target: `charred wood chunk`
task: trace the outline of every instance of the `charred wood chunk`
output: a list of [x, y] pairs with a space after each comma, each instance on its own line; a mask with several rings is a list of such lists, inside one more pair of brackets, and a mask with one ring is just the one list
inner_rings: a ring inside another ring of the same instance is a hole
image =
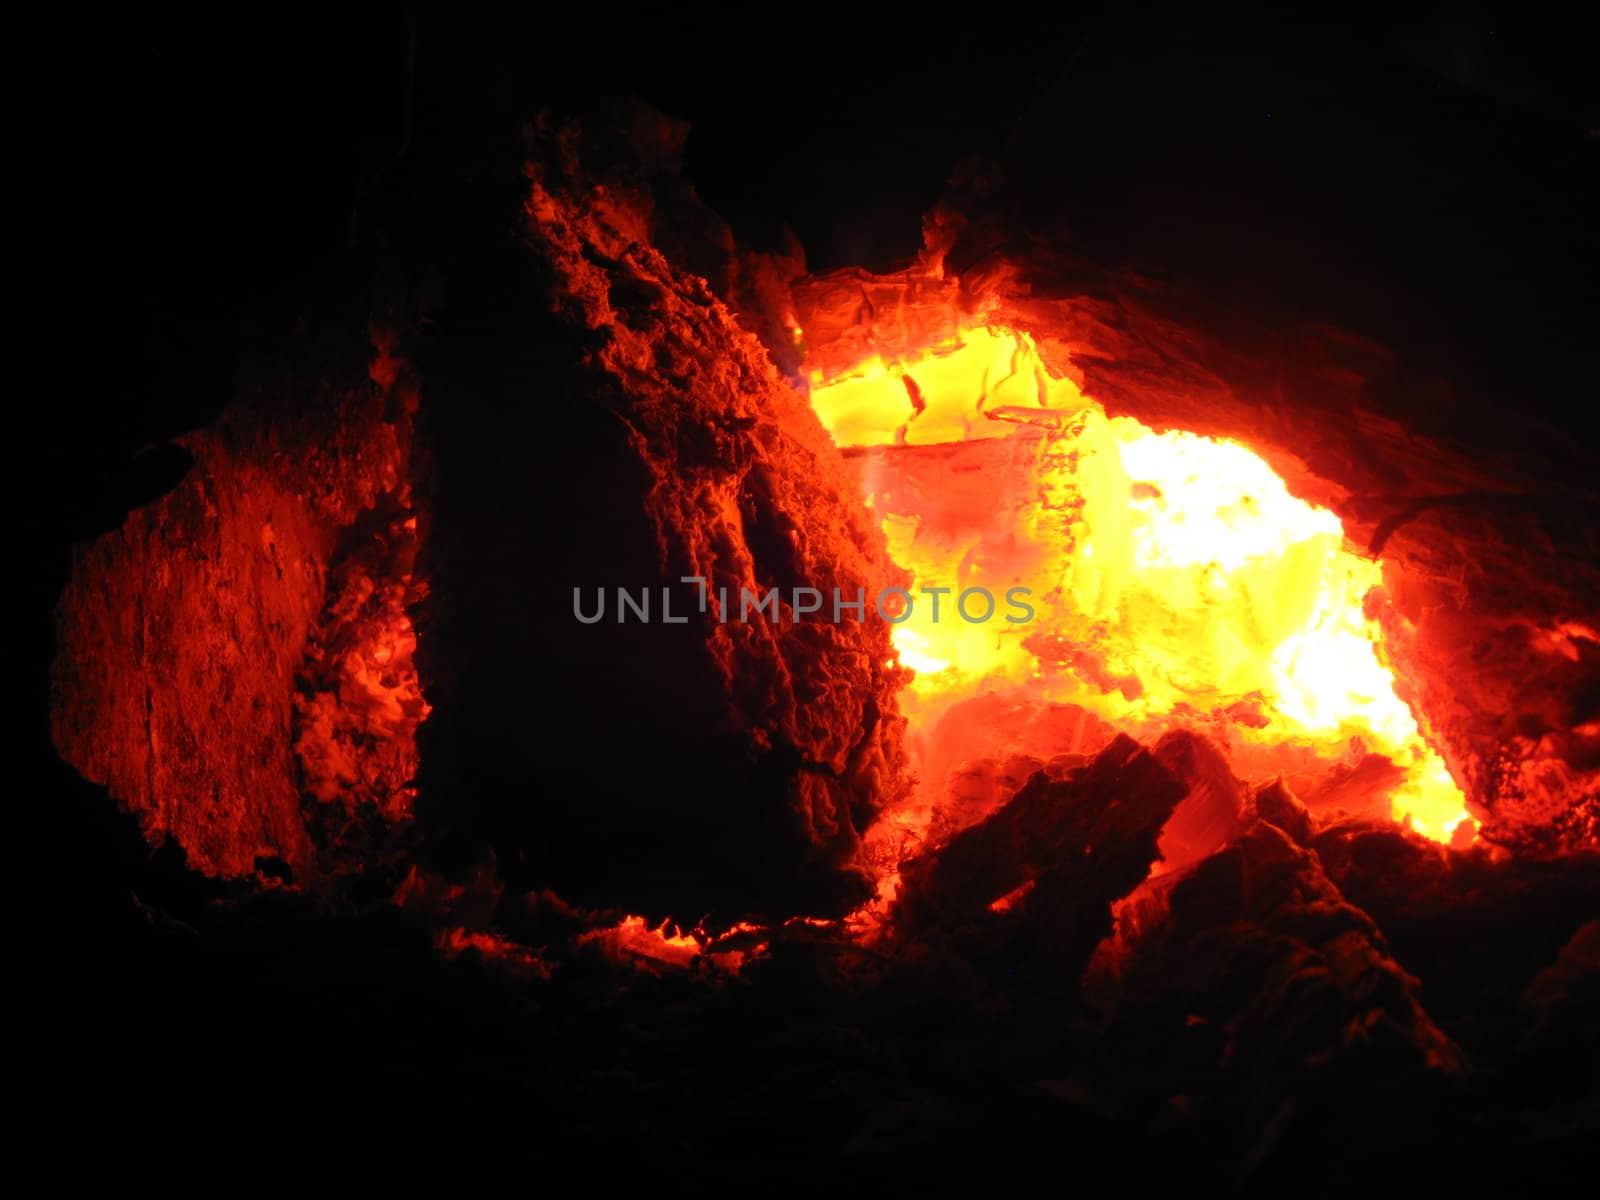
[[[1057, 780], [1040, 771], [1005, 805], [988, 818], [902, 868], [903, 888], [900, 917], [905, 928], [929, 923], [952, 926], [984, 917], [991, 910], [1012, 912], [1016, 921], [1036, 926], [1045, 940], [1057, 939], [1063, 968], [1071, 970], [1109, 928], [1109, 905], [1132, 890], [1145, 877], [1157, 855], [1159, 833], [1186, 791], [1184, 784], [1132, 738], [1120, 734], [1091, 762]], [[1003, 901], [1027, 887], [1016, 906]]]
[[1246, 786], [1233, 774], [1222, 750], [1211, 739], [1190, 730], [1175, 730], [1161, 737], [1154, 750], [1155, 757], [1186, 785], [1188, 792], [1164, 827], [1159, 844], [1162, 858], [1171, 870], [1200, 860], [1231, 842], [1241, 830], [1241, 817], [1248, 792]]
[[1303, 845], [1309, 844], [1315, 830], [1315, 824], [1310, 812], [1283, 780], [1280, 778], [1256, 790], [1253, 800], [1255, 814], [1259, 819], [1275, 826], [1297, 843]]
[[1348, 820], [1318, 831], [1311, 845], [1341, 893], [1378, 922], [1397, 957], [1426, 984], [1429, 1011], [1449, 1027], [1472, 1031], [1498, 1046], [1504, 1039], [1490, 1036], [1509, 992], [1522, 987], [1562, 953], [1562, 948], [1600, 908], [1600, 856], [1576, 854], [1545, 860], [1509, 858], [1503, 851], [1481, 845], [1463, 851], [1444, 847], [1389, 823]]
[[1553, 1082], [1568, 1099], [1593, 1106], [1595, 1073], [1600, 1069], [1600, 1050], [1593, 1032], [1600, 1019], [1600, 919], [1591, 919], [1578, 930], [1550, 966], [1539, 973], [1524, 991], [1521, 1004], [1522, 1024], [1518, 1058], [1523, 1074], [1539, 1089], [1549, 1089]]
[[[1221, 1123], [1218, 1135], [1236, 1140], [1239, 1153], [1257, 1159], [1285, 1153], [1285, 1146], [1328, 1134], [1315, 1127], [1323, 1113], [1357, 1136], [1383, 1136], [1412, 1104], [1447, 1105], [1464, 1068], [1463, 1054], [1422, 1006], [1419, 982], [1397, 962], [1386, 939], [1371, 918], [1343, 896], [1312, 851], [1297, 845], [1276, 826], [1260, 820], [1233, 846], [1209, 858], [1172, 884], [1167, 894], [1167, 921], [1148, 924], [1123, 952], [1115, 986], [1105, 1000], [1116, 1036], [1125, 1047], [1146, 1047], [1156, 1064], [1173, 1041], [1206, 1045], [1202, 1060], [1187, 1062], [1179, 1075], [1147, 1081], [1151, 1088], [1183, 1091]], [[1349, 1097], [1359, 1091], [1364, 1103], [1351, 1109]], [[1197, 1029], [1213, 1032], [1209, 1040], [1194, 1037]]]

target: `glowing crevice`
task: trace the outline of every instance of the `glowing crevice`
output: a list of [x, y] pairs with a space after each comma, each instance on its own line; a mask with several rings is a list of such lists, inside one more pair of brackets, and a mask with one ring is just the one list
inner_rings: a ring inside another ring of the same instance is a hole
[[954, 620], [948, 597], [937, 621], [924, 601], [893, 632], [901, 662], [917, 672], [902, 699], [914, 741], [962, 699], [1006, 689], [1039, 701], [1075, 704], [1139, 736], [1189, 720], [1211, 720], [1260, 767], [1278, 749], [1332, 764], [1385, 755], [1402, 778], [1390, 794], [1393, 817], [1445, 842], [1467, 817], [1463, 795], [1395, 689], [1368, 601], [1381, 596], [1382, 566], [1347, 549], [1339, 517], [1294, 497], [1270, 466], [1246, 446], [1181, 432], [1157, 433], [1129, 418], [1111, 418], [1073, 384], [1045, 371], [1032, 339], [1007, 329], [982, 327], [964, 332], [959, 342], [910, 361], [871, 360], [836, 380], [812, 379], [812, 404], [839, 444], [862, 453], [866, 503], [880, 516], [891, 556], [922, 587], [1030, 588], [1035, 619], [1019, 624]]

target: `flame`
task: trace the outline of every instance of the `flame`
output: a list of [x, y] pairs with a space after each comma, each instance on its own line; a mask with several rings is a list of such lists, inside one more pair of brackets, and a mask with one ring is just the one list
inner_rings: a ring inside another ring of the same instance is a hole
[[[1071, 382], [1048, 372], [1028, 335], [985, 325], [911, 360], [871, 359], [842, 378], [811, 377], [813, 406], [838, 443], [861, 457], [866, 502], [880, 516], [892, 559], [913, 575], [914, 604], [892, 635], [901, 663], [917, 673], [902, 700], [915, 739], [961, 699], [1008, 689], [1043, 701], [1073, 703], [1139, 735], [1198, 718], [1224, 723], [1240, 766], [1270, 767], [1278, 750], [1330, 764], [1371, 753], [1385, 754], [1404, 774], [1390, 799], [1392, 816], [1431, 838], [1447, 842], [1467, 816], [1461, 791], [1397, 693], [1367, 601], [1382, 584], [1382, 566], [1347, 549], [1339, 517], [1297, 498], [1265, 461], [1246, 446], [1181, 432], [1157, 433], [1130, 418], [1111, 418]], [[965, 621], [953, 606], [960, 591], [986, 589], [1002, 606], [986, 621]], [[1029, 620], [1002, 601], [1014, 587], [1028, 588]], [[915, 835], [930, 802], [924, 797], [920, 815], [901, 814], [899, 833]], [[949, 587], [937, 613], [918, 588]]]

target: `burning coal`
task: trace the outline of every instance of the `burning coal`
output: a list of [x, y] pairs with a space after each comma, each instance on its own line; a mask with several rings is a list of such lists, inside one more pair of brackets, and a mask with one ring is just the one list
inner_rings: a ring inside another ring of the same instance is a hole
[[1475, 826], [1459, 788], [1397, 694], [1376, 611], [1383, 603], [1382, 564], [1353, 551], [1335, 514], [1294, 497], [1270, 467], [1244, 445], [1180, 432], [1158, 433], [1130, 418], [1110, 418], [1071, 381], [1048, 371], [1027, 334], [989, 325], [962, 329], [946, 343], [888, 361], [879, 356], [810, 377], [813, 405], [859, 471], [863, 501], [879, 518], [893, 559], [917, 580], [952, 578], [958, 587], [1025, 587], [1038, 598], [1039, 621], [1022, 628], [945, 626], [915, 612], [892, 633], [899, 659], [916, 673], [903, 697], [913, 766], [922, 775], [913, 801], [889, 815], [874, 837], [879, 847], [918, 844], [954, 801], [961, 765], [949, 745], [965, 741], [976, 758], [1003, 753], [1016, 727], [973, 728], [984, 711], [1070, 707], [1145, 739], [1185, 727], [1202, 728], [1228, 750], [1237, 770], [1261, 781], [1282, 777], [1301, 795], [1333, 794], [1342, 778], [1368, 781], [1336, 792], [1341, 803], [1380, 811], [1437, 840], [1468, 837]]

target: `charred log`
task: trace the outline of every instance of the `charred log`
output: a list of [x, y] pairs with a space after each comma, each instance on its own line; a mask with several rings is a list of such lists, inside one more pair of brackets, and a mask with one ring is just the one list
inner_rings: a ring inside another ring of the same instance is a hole
[[[423, 731], [423, 794], [431, 822], [463, 848], [488, 845], [514, 887], [551, 886], [587, 904], [625, 903], [658, 919], [748, 910], [842, 912], [870, 890], [858, 834], [899, 785], [900, 731], [888, 628], [871, 605], [834, 621], [833, 600], [876, 596], [884, 568], [880, 538], [855, 503], [838, 453], [804, 400], [779, 378], [759, 346], [701, 279], [682, 272], [650, 244], [654, 165], [586, 159], [590, 133], [554, 126], [533, 132], [531, 178], [517, 243], [487, 241], [477, 287], [441, 308], [424, 352], [441, 495], [429, 554], [437, 601], [423, 652], [426, 672], [438, 680], [437, 716]], [[796, 588], [822, 595], [818, 611], [797, 614]], [[777, 588], [780, 605], [753, 610]]]
[[[120, 528], [82, 546], [57, 607], [58, 651], [53, 670], [52, 732], [62, 757], [138, 817], [152, 843], [173, 837], [194, 866], [211, 875], [240, 876], [277, 861], [298, 875], [316, 872], [317, 854], [306, 807], [327, 804], [352, 812], [383, 796], [401, 796], [414, 768], [407, 747], [421, 711], [417, 693], [410, 715], [384, 706], [352, 724], [309, 717], [301, 691], [315, 629], [343, 628], [338, 658], [326, 664], [325, 686], [373, 700], [387, 685], [366, 671], [374, 640], [407, 636], [406, 604], [415, 598], [402, 571], [380, 585], [399, 589], [378, 612], [327, 614], [330, 578], [350, 554], [366, 553], [372, 530], [357, 528], [362, 516], [382, 507], [399, 524], [410, 519], [415, 383], [401, 362], [334, 322], [332, 334], [291, 344], [277, 366], [245, 373], [246, 385], [217, 424], [180, 439], [195, 464], [172, 492], [129, 514]], [[301, 764], [308, 753], [328, 765], [314, 798], [301, 788]], [[409, 653], [393, 645], [380, 672], [409, 672]]]

